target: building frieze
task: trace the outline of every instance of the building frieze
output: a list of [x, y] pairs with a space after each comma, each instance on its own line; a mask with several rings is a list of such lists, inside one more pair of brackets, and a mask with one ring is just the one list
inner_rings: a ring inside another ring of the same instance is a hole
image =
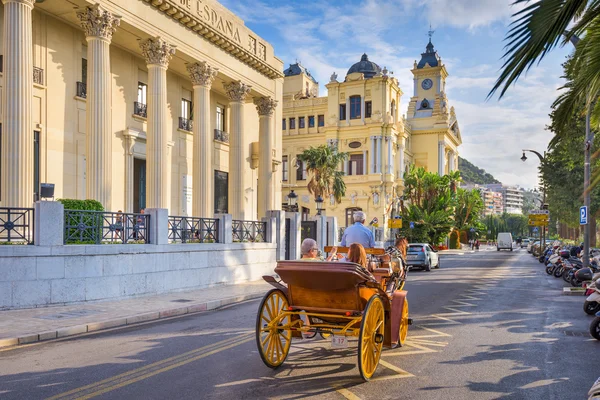
[[265, 43], [248, 33], [248, 29], [238, 22], [234, 15], [229, 15], [216, 7], [206, 0], [143, 0], [161, 12], [200, 35], [259, 72], [272, 79], [283, 78], [283, 73], [267, 63], [267, 48]]
[[100, 9], [99, 4], [96, 4], [91, 7], [87, 7], [82, 11], [78, 11], [76, 14], [87, 37], [96, 37], [106, 39], [110, 41], [114, 32], [115, 32], [120, 23], [121, 16], [116, 15], [104, 10]]
[[284, 103], [284, 108], [288, 108], [299, 107], [310, 106], [325, 105], [329, 102], [327, 97], [319, 97], [321, 98], [316, 98], [302, 99], [289, 101]]

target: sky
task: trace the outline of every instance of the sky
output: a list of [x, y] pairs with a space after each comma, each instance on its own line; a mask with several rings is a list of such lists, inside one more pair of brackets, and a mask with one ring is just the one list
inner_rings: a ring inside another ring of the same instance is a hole
[[530, 153], [526, 162], [521, 162], [522, 149], [532, 149], [542, 153], [553, 135], [548, 130], [550, 107], [563, 83], [561, 65], [572, 48], [557, 48], [531, 69], [499, 101], [498, 96], [485, 100], [502, 67], [506, 33], [515, 9], [511, 0], [312, 0], [282, 2], [278, 0], [220, 0], [222, 4], [241, 17], [249, 28], [273, 45], [276, 56], [283, 60], [285, 68], [297, 61], [306, 67], [320, 84], [320, 96], [327, 95], [325, 86], [334, 70], [342, 80], [349, 67], [360, 60], [362, 54], [366, 52], [371, 60], [393, 72], [403, 91], [400, 110], [405, 114], [413, 89], [411, 68], [427, 45], [430, 24], [434, 32], [432, 40], [449, 73], [446, 83], [446, 90], [450, 105], [455, 107], [463, 142], [459, 150], [460, 155], [491, 174], [505, 184], [531, 188], [538, 186], [538, 158]]

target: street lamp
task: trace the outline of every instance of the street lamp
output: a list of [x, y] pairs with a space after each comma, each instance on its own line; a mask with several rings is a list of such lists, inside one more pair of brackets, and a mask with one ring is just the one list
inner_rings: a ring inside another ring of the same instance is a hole
[[321, 215], [321, 213], [323, 209], [323, 205], [324, 201], [320, 194], [315, 200], [316, 205], [317, 209], [317, 215]]
[[[545, 159], [545, 151], [543, 156], [538, 152], [534, 150], [523, 149], [523, 154], [521, 159], [524, 163], [527, 159], [525, 152], [529, 152], [533, 153], [539, 157], [540, 163], [543, 163]], [[540, 249], [544, 249], [545, 245], [545, 241], [546, 227], [542, 225], [540, 232]], [[543, 182], [543, 189], [542, 187], [543, 195], [543, 199], [541, 205], [541, 209], [545, 209], [546, 197], [546, 191], [545, 182]]]
[[297, 201], [298, 195], [293, 191], [295, 190], [291, 190], [287, 197], [288, 198], [288, 202], [291, 209], [294, 210], [297, 203]]

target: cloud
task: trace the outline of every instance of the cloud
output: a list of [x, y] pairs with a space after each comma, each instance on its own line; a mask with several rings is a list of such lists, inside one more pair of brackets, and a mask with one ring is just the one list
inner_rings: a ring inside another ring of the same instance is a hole
[[424, 17], [428, 19], [434, 26], [452, 26], [461, 28], [465, 27], [472, 29], [479, 27], [486, 26], [499, 21], [505, 23], [510, 20], [511, 15], [521, 8], [516, 8], [512, 6], [513, 0], [425, 0], [424, 9], [425, 7]]

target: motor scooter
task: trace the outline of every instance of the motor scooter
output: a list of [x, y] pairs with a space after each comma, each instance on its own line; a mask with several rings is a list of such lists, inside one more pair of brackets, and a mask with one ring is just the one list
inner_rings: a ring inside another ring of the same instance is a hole
[[600, 400], [600, 377], [599, 377], [592, 386], [588, 393], [588, 400]]
[[591, 336], [598, 340], [600, 340], [600, 311], [595, 314], [597, 316], [592, 321], [590, 325], [590, 332]]
[[586, 314], [590, 315], [594, 315], [600, 312], [600, 280], [597, 280], [591, 284], [587, 285], [588, 292], [590, 289], [594, 291], [588, 295], [584, 303], [583, 309]]

